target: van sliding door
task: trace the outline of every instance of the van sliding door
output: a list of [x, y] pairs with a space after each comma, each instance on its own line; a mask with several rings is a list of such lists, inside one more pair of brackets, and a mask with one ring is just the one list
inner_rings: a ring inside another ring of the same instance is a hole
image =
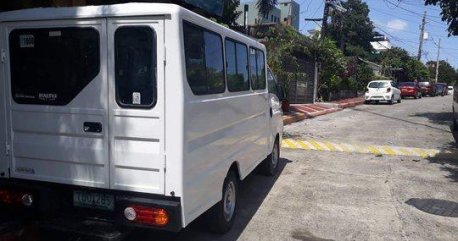
[[109, 114], [110, 118], [110, 136], [111, 188], [116, 189], [159, 194], [164, 194], [165, 169], [164, 136], [164, 55], [164, 17], [149, 17], [148, 18], [108, 19], [108, 48], [113, 51], [108, 51], [109, 64], [108, 68], [110, 100]]

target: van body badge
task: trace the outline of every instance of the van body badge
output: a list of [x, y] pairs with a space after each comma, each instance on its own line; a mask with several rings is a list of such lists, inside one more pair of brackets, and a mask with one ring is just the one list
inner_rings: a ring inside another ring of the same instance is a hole
[[31, 174], [35, 174], [35, 170], [33, 168], [21, 167], [16, 167], [16, 172], [20, 173]]

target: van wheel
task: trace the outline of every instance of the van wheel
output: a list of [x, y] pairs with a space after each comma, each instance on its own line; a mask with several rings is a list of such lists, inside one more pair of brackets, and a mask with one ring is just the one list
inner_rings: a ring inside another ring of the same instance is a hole
[[229, 171], [224, 181], [223, 189], [222, 194], [222, 200], [210, 209], [207, 215], [207, 220], [210, 231], [216, 233], [223, 234], [229, 231], [233, 225], [236, 216], [238, 193], [239, 189], [238, 184], [238, 179], [236, 175], [233, 171]]
[[275, 141], [271, 154], [263, 161], [261, 169], [262, 174], [268, 176], [274, 176], [277, 172], [279, 164], [280, 156], [279, 139], [278, 141], [278, 137]]

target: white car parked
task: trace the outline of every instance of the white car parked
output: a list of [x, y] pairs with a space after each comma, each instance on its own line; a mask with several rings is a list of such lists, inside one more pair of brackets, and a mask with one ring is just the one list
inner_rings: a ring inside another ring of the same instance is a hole
[[450, 95], [453, 95], [454, 91], [454, 87], [452, 86], [448, 86], [448, 91]]
[[401, 96], [401, 92], [399, 89], [398, 85], [395, 81], [391, 80], [376, 80], [370, 82], [367, 87], [365, 95], [365, 103], [369, 103], [373, 101], [377, 103], [381, 101], [385, 101], [391, 104], [397, 103], [401, 103], [402, 99]]

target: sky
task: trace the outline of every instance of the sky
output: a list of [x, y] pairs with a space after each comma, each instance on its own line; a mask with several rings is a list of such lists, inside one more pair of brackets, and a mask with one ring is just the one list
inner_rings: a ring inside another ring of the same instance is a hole
[[[435, 61], [437, 57], [438, 43], [441, 38], [441, 48], [440, 59], [447, 60], [453, 67], [458, 68], [458, 36], [448, 37], [447, 24], [441, 21], [440, 8], [435, 6], [424, 6], [424, 0], [363, 0], [368, 4], [370, 11], [370, 17], [375, 27], [375, 30], [384, 34], [389, 38], [393, 46], [405, 48], [412, 56], [417, 56], [419, 45], [420, 27], [424, 11], [427, 11], [426, 25], [425, 29], [428, 34], [428, 38], [424, 43], [422, 61], [426, 62], [431, 60]], [[305, 18], [319, 18], [323, 17], [324, 0], [294, 0], [301, 5], [300, 28], [301, 33], [307, 34], [307, 30], [318, 28], [321, 23], [309, 22], [304, 21]], [[250, 2], [250, 0], [243, 0], [240, 2]]]

